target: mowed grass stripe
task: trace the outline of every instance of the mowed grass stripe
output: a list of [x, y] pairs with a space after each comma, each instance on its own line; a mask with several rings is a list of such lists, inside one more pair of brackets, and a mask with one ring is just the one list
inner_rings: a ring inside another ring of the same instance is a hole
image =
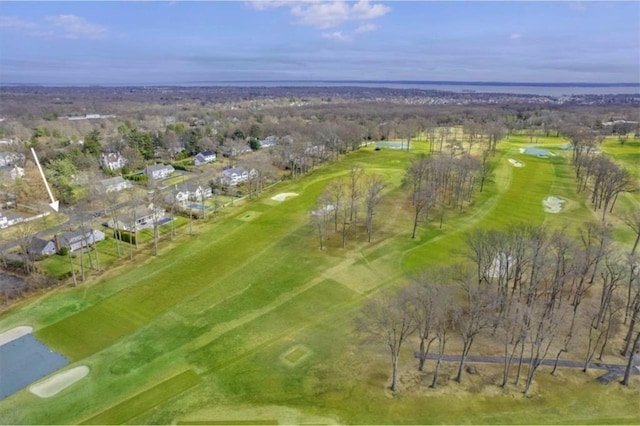
[[276, 340], [292, 330], [296, 330], [315, 321], [316, 316], [357, 298], [358, 294], [344, 286], [331, 280], [324, 280], [315, 286], [292, 298], [288, 301], [265, 314], [221, 335], [202, 347], [195, 350], [187, 357], [187, 361], [200, 368], [211, 371], [223, 368], [247, 355], [252, 354], [257, 347]]
[[131, 419], [159, 405], [190, 388], [196, 385], [200, 382], [199, 376], [191, 370], [187, 370], [144, 391], [135, 395], [128, 399], [84, 421], [80, 424], [122, 424]]

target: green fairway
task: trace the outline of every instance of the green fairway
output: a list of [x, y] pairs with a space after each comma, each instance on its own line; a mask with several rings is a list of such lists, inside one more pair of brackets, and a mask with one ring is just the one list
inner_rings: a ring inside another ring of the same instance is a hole
[[[363, 301], [383, 287], [400, 287], [411, 273], [431, 265], [450, 264], [460, 259], [465, 232], [478, 228], [502, 228], [515, 223], [547, 224], [551, 229], [574, 228], [595, 217], [581, 194], [576, 194], [574, 173], [558, 138], [540, 138], [539, 145], [559, 155], [544, 159], [519, 152], [529, 142], [525, 136], [515, 136], [501, 144], [493, 161], [495, 173], [471, 204], [460, 211], [445, 211], [442, 229], [434, 213], [420, 225], [416, 240], [411, 239], [412, 212], [401, 180], [413, 153], [367, 147], [295, 180], [278, 183], [255, 198], [228, 207], [189, 236], [185, 221], [174, 243], [163, 239], [159, 256], [130, 260], [118, 260], [112, 245], [105, 246], [113, 264], [120, 262], [119, 270], [73, 288], [59, 289], [14, 309], [0, 317], [0, 331], [22, 324], [33, 325], [38, 338], [65, 356], [92, 368], [82, 387], [42, 400], [24, 389], [0, 402], [0, 419], [7, 424], [77, 423], [92, 424], [239, 424], [362, 423], [639, 423], [637, 381], [630, 389], [596, 383], [594, 374], [563, 370], [557, 378], [542, 372], [531, 400], [512, 390], [501, 390], [490, 381], [500, 372], [486, 366], [464, 386], [445, 380], [453, 375], [453, 364], [443, 366], [443, 386], [433, 391], [425, 386], [426, 376], [416, 373], [409, 344], [403, 354], [404, 391], [395, 398], [385, 391], [389, 372], [386, 348], [364, 345], [354, 333], [353, 322]], [[329, 180], [346, 176], [355, 162], [368, 173], [384, 176], [388, 184], [375, 218], [373, 239], [369, 244], [363, 231], [349, 237], [346, 249], [342, 249], [340, 236], [330, 231], [325, 250], [319, 250], [318, 236], [308, 217]], [[567, 200], [559, 213], [545, 213], [542, 201], [551, 195]], [[279, 193], [298, 193], [279, 203], [270, 199]], [[428, 146], [425, 142], [414, 142], [411, 150], [419, 151]], [[515, 167], [508, 159], [521, 161], [525, 167]], [[619, 153], [619, 161], [631, 161]]]

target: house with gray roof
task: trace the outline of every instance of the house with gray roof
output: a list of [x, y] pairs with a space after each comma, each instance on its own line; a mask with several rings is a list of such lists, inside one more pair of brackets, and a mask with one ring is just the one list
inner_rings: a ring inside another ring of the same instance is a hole
[[105, 239], [105, 235], [103, 232], [86, 227], [64, 232], [59, 234], [54, 237], [55, 246], [57, 251], [64, 247], [68, 248], [72, 252], [81, 248], [89, 246]]
[[162, 179], [167, 177], [172, 174], [175, 170], [173, 166], [169, 165], [161, 164], [156, 164], [147, 167], [146, 172], [148, 177], [152, 179]]
[[121, 176], [117, 176], [112, 178], [101, 180], [99, 184], [99, 189], [105, 193], [114, 192], [118, 192], [132, 187], [132, 184]]
[[216, 160], [216, 155], [213, 151], [209, 150], [207, 150], [200, 153], [199, 153], [195, 156], [194, 161], [195, 166], [198, 166], [212, 162]]
[[225, 184], [232, 186], [235, 186], [239, 184], [257, 176], [257, 172], [254, 168], [248, 171], [242, 167], [234, 167], [223, 170], [222, 175], [221, 181]]
[[56, 253], [56, 246], [54, 240], [45, 240], [34, 236], [27, 248], [27, 253], [30, 255], [39, 257], [48, 256], [52, 255]]

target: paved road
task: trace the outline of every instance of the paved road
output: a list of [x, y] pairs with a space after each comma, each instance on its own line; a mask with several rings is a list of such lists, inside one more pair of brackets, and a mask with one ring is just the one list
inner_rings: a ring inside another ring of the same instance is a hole
[[[599, 363], [601, 362], [591, 362], [588, 367], [594, 369], [606, 370], [608, 372], [602, 377], [613, 378], [618, 375], [624, 375], [626, 365]], [[466, 363], [504, 363], [505, 357], [485, 356], [467, 356]], [[559, 360], [558, 367], [577, 368], [584, 368], [584, 362], [579, 361]], [[461, 357], [457, 355], [443, 355], [442, 361], [459, 362]], [[555, 360], [549, 359], [543, 359], [541, 365], [552, 366], [555, 364]], [[426, 358], [432, 360], [437, 359], [437, 354], [426, 354]], [[640, 374], [640, 367], [633, 368], [631, 374], [637, 375]], [[414, 358], [420, 358], [419, 352], [414, 352]], [[531, 358], [523, 358], [523, 363], [528, 363]], [[511, 363], [517, 364], [519, 359], [515, 357]]]

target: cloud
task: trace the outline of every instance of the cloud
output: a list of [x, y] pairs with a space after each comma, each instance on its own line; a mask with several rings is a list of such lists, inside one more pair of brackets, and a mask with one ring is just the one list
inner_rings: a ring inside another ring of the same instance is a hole
[[13, 16], [0, 17], [0, 29], [21, 33], [31, 37], [50, 39], [106, 39], [109, 35], [109, 29], [105, 26], [91, 23], [79, 16], [67, 14], [52, 16], [46, 16], [43, 21], [39, 22], [33, 21], [26, 21]]
[[73, 39], [103, 39], [107, 37], [109, 32], [108, 28], [105, 26], [91, 23], [81, 17], [74, 15], [66, 15], [48, 16], [44, 19], [62, 32], [59, 33], [62, 38]]
[[376, 30], [377, 28], [376, 24], [371, 23], [367, 23], [359, 26], [354, 31], [355, 34], [359, 34], [371, 32]]
[[518, 33], [513, 33], [509, 35], [509, 39], [512, 40], [518, 40], [522, 38], [522, 34]]
[[5, 29], [11, 30], [26, 31], [30, 31], [38, 29], [38, 25], [32, 22], [22, 20], [16, 17], [12, 16], [4, 16], [0, 18], [0, 28]]
[[322, 33], [322, 37], [328, 39], [340, 41], [349, 41], [351, 38], [349, 36], [345, 35], [340, 31], [334, 31], [336, 32], [326, 33]]
[[258, 0], [248, 3], [251, 7], [257, 10], [264, 10], [283, 7], [288, 7], [295, 20], [296, 24], [313, 27], [320, 30], [324, 30], [338, 27], [346, 22], [359, 21], [366, 21], [378, 18], [383, 16], [390, 12], [391, 8], [382, 4], [372, 4], [367, 0], [363, 0], [353, 3], [344, 0], [330, 1], [307, 0], [297, 1], [275, 0]]

